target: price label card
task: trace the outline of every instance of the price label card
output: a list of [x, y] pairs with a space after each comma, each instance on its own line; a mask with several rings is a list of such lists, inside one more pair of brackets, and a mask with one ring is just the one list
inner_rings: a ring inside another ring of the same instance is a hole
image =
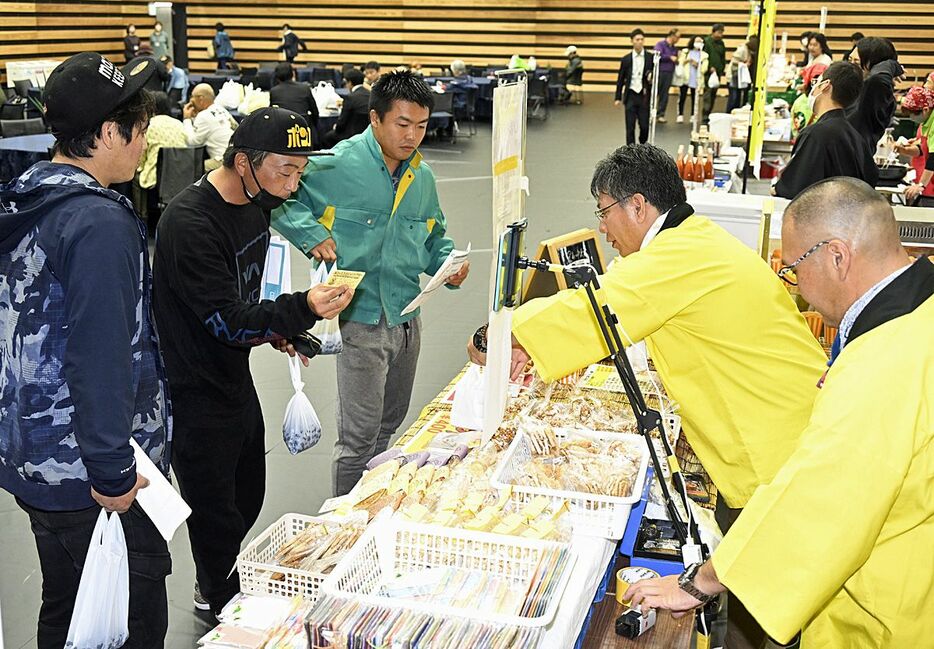
[[327, 282], [327, 286], [347, 286], [352, 289], [356, 289], [364, 277], [366, 273], [355, 271], [337, 269], [331, 273]]

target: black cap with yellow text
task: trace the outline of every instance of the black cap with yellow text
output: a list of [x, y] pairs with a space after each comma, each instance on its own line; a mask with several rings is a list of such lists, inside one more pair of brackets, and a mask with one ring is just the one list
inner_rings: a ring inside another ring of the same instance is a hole
[[232, 147], [252, 149], [272, 153], [297, 156], [332, 155], [331, 153], [315, 151], [312, 145], [312, 130], [302, 116], [292, 111], [278, 107], [267, 107], [252, 112], [243, 120], [234, 132], [230, 143]]

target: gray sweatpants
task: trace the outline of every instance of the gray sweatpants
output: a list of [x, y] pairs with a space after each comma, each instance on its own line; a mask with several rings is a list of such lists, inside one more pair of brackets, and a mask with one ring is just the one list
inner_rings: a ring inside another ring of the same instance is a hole
[[420, 319], [416, 318], [402, 325], [389, 328], [383, 318], [377, 326], [348, 321], [340, 323], [344, 350], [337, 356], [337, 378], [338, 390], [337, 413], [338, 440], [334, 449], [333, 492], [335, 496], [347, 494], [360, 478], [367, 462], [375, 455], [385, 451], [391, 438], [408, 412], [420, 347]]

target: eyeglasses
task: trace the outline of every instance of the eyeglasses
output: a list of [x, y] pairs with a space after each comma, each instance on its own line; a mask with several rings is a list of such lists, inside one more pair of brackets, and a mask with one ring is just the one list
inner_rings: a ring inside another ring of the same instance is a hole
[[606, 213], [613, 207], [631, 198], [631, 195], [618, 200], [613, 203], [602, 208], [600, 208], [594, 211], [594, 214], [597, 219], [601, 221], [606, 218]]
[[812, 247], [791, 264], [783, 267], [777, 273], [780, 278], [788, 284], [792, 286], [797, 286], [798, 284], [795, 269], [806, 259], [823, 246], [831, 242], [829, 240], [822, 240]]

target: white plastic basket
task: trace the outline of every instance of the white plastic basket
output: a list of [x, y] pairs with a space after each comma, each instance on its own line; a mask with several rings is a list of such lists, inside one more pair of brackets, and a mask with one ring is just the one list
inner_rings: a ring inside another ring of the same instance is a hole
[[[348, 598], [373, 606], [408, 609], [443, 617], [459, 617], [476, 619], [494, 623], [527, 627], [544, 627], [552, 621], [577, 557], [568, 544], [407, 522], [389, 518], [372, 523], [353, 547], [343, 558], [321, 586], [322, 593]], [[477, 607], [463, 608], [388, 596], [379, 594], [381, 587], [393, 578], [430, 568], [452, 567], [506, 578], [523, 587], [529, 584], [539, 565], [540, 558], [546, 549], [568, 547], [569, 555], [563, 571], [549, 588], [544, 597], [545, 605], [542, 613], [535, 617], [508, 615]]]
[[617, 441], [622, 438], [630, 439], [640, 450], [641, 457], [638, 470], [633, 482], [631, 494], [625, 497], [619, 497], [581, 492], [559, 490], [516, 484], [514, 477], [522, 472], [532, 453], [526, 433], [520, 429], [507, 450], [491, 478], [491, 485], [502, 489], [511, 486], [513, 499], [523, 503], [529, 502], [537, 496], [547, 496], [555, 502], [568, 501], [570, 520], [575, 533], [615, 540], [622, 538], [632, 505], [640, 500], [649, 461], [649, 455], [644, 438], [638, 435], [626, 433], [587, 431], [576, 429], [555, 429], [555, 435], [560, 441], [571, 435], [597, 440]]
[[[273, 558], [283, 544], [299, 535], [313, 522], [333, 522], [322, 518], [289, 513], [283, 516], [254, 539], [237, 557], [237, 568], [242, 592], [261, 595], [269, 595], [287, 598], [298, 596], [309, 602], [316, 601], [320, 586], [327, 574], [274, 565]], [[283, 574], [283, 579], [272, 579], [275, 574]]]

